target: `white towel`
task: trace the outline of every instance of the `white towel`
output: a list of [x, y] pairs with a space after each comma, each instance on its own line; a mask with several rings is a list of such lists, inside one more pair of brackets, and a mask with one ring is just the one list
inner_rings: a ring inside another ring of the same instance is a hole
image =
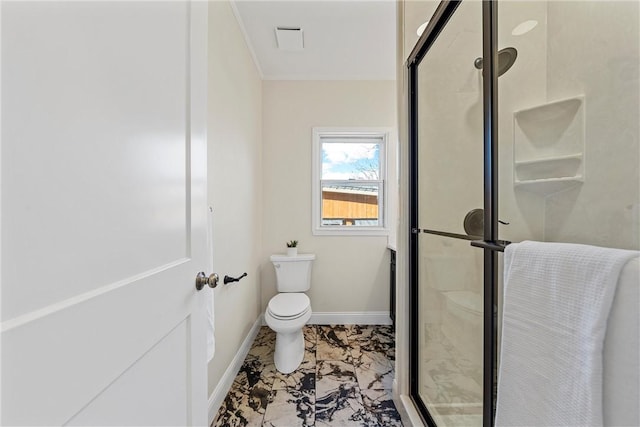
[[[206, 302], [207, 330], [207, 360], [209, 361], [213, 358], [215, 351], [215, 335], [214, 312], [214, 292], [209, 286], [205, 286], [203, 290], [204, 290]], [[210, 274], [214, 271], [213, 258], [213, 211], [212, 207], [209, 207], [207, 213], [207, 270]]]
[[496, 426], [601, 426], [603, 422], [602, 409], [602, 366], [603, 344], [607, 320], [621, 269], [631, 259], [639, 256], [639, 252], [563, 243], [524, 242], [509, 245], [505, 251], [503, 321], [496, 415]]

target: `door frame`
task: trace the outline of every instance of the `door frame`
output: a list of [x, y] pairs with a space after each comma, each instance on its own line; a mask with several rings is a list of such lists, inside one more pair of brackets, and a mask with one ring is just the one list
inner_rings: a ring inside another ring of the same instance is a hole
[[[495, 399], [497, 391], [497, 320], [498, 252], [502, 252], [507, 242], [498, 240], [498, 77], [497, 69], [498, 0], [483, 0], [482, 10], [483, 80], [482, 90], [483, 118], [483, 179], [484, 221], [483, 240], [471, 241], [470, 245], [483, 249], [484, 254], [483, 277], [484, 297], [483, 310], [483, 427], [494, 427]], [[408, 93], [409, 173], [409, 245], [410, 351], [409, 362], [410, 384], [410, 396], [422, 419], [429, 426], [437, 426], [419, 395], [419, 314], [418, 240], [421, 230], [418, 220], [418, 186], [418, 66], [463, 0], [442, 0], [405, 63], [409, 74]], [[463, 236], [448, 236], [458, 238]]]

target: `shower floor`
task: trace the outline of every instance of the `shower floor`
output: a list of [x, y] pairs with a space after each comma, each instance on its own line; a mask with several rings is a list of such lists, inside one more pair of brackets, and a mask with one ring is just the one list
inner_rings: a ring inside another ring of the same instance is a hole
[[440, 426], [482, 426], [482, 371], [481, 360], [473, 361], [463, 355], [444, 334], [439, 324], [426, 324], [424, 346], [421, 352], [422, 360], [420, 390], [420, 394], [436, 423]]

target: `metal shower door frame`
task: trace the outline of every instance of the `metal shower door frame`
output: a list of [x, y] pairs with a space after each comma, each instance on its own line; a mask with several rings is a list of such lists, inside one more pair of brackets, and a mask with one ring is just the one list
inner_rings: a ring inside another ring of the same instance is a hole
[[[498, 55], [497, 45], [498, 0], [483, 0], [482, 10], [483, 76], [483, 163], [484, 221], [483, 240], [472, 241], [470, 245], [484, 249], [483, 280], [484, 284], [483, 345], [483, 427], [494, 426], [497, 362], [497, 318], [498, 252], [504, 251], [505, 243], [498, 240]], [[407, 60], [409, 80], [409, 127], [408, 131], [410, 148], [409, 161], [409, 189], [410, 201], [409, 224], [410, 242], [409, 249], [410, 279], [410, 396], [428, 426], [436, 425], [427, 408], [419, 395], [418, 320], [418, 239], [420, 231], [418, 220], [418, 79], [417, 68], [462, 1], [445, 0], [440, 3]]]

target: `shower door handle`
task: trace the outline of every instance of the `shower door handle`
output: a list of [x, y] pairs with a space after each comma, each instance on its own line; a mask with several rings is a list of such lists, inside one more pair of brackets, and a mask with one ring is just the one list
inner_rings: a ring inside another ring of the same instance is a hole
[[504, 240], [499, 240], [494, 242], [481, 240], [475, 240], [470, 242], [471, 246], [477, 247], [479, 248], [488, 249], [493, 251], [504, 252], [505, 248], [512, 242]]

